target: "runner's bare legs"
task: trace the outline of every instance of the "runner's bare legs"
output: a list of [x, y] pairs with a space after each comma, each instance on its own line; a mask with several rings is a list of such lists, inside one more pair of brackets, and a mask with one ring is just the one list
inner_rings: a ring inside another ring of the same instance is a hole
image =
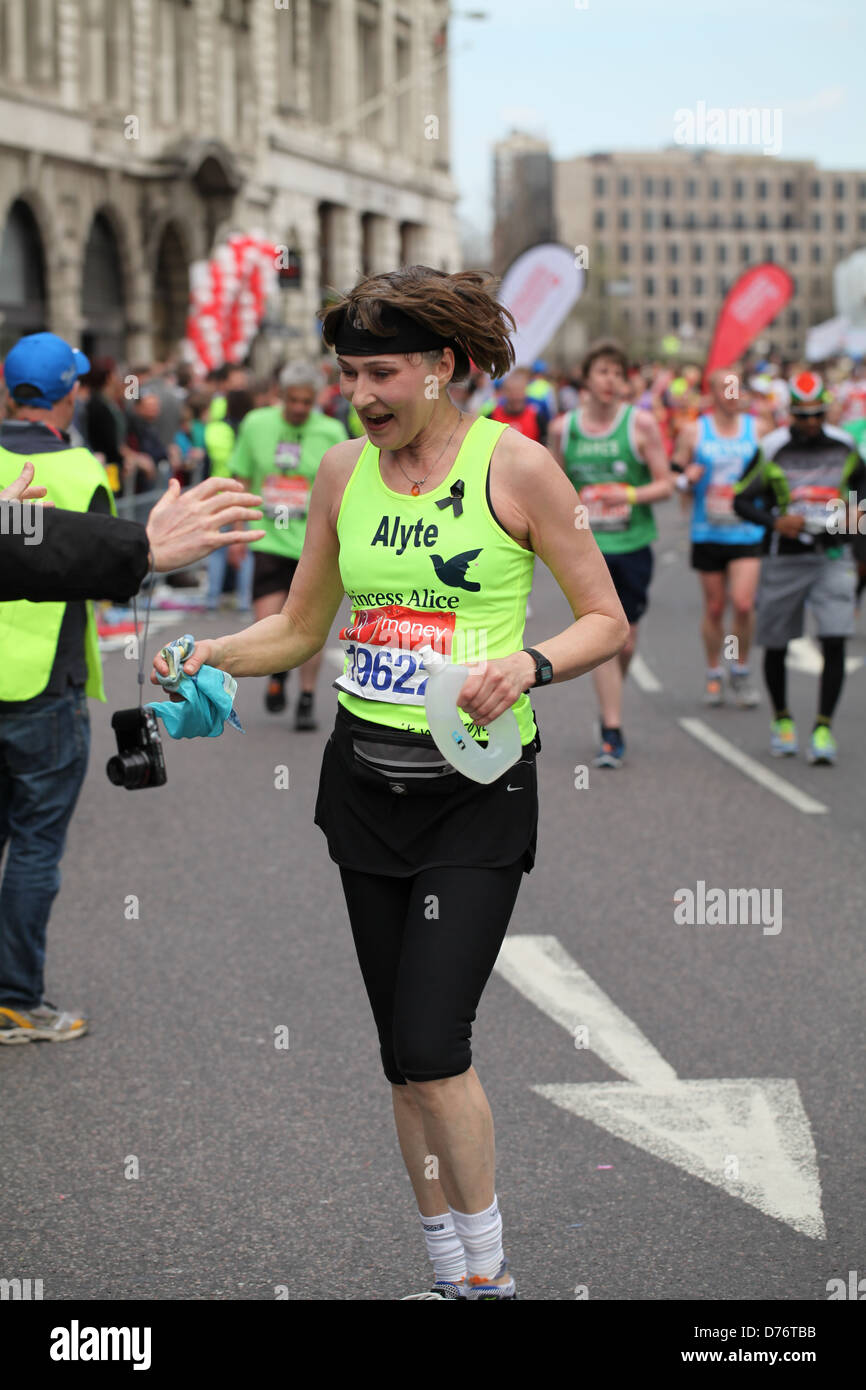
[[[400, 1147], [420, 1211], [429, 1216], [441, 1214], [448, 1206], [465, 1213], [483, 1211], [492, 1204], [495, 1194], [495, 1142], [492, 1112], [474, 1067], [470, 1066], [467, 1071], [457, 1076], [434, 1081], [392, 1087], [394, 1113]], [[437, 1159], [439, 1178], [427, 1178], [431, 1157]], [[511, 1276], [506, 1272], [502, 1277], [490, 1282], [507, 1284]]]
[[637, 624], [630, 624], [628, 641], [620, 652], [610, 660], [595, 668], [592, 672], [593, 682], [599, 706], [602, 725], [609, 728], [621, 728], [623, 686], [636, 645], [638, 628]]

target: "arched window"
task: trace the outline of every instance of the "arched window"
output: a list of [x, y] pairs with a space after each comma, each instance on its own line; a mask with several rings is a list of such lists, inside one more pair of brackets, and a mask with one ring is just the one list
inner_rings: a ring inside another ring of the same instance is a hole
[[164, 360], [172, 355], [185, 335], [189, 303], [189, 269], [187, 255], [181, 235], [175, 224], [169, 223], [164, 230], [160, 240], [154, 277], [153, 318], [153, 355], [156, 360]]
[[319, 278], [320, 297], [322, 302], [329, 289], [334, 289], [335, 261], [335, 230], [336, 208], [331, 203], [323, 202], [319, 205], [318, 214]]
[[126, 322], [124, 283], [120, 254], [115, 234], [108, 218], [104, 213], [97, 213], [92, 222], [85, 250], [82, 284], [81, 310], [82, 314], [82, 349], [90, 358], [108, 356], [120, 361], [125, 354]]
[[367, 276], [373, 274], [375, 235], [375, 215], [371, 213], [363, 213], [360, 220], [361, 228], [361, 267], [362, 275]]
[[25, 201], [17, 200], [11, 205], [0, 243], [0, 356], [4, 355], [22, 335], [46, 330], [47, 321], [45, 262], [41, 236], [34, 216]]

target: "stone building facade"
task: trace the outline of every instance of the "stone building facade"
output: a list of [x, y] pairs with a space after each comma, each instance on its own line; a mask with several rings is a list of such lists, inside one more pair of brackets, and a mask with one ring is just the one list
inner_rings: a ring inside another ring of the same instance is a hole
[[553, 192], [553, 162], [547, 142], [539, 138], [513, 131], [510, 136], [494, 145], [493, 157], [493, 269], [501, 276], [513, 261], [526, 249], [537, 244], [556, 240]]
[[258, 365], [321, 351], [316, 312], [327, 288], [347, 289], [362, 275], [420, 261], [452, 272], [460, 267], [455, 190], [449, 171], [447, 0], [0, 0], [0, 356], [22, 333], [47, 327], [95, 354], [108, 354], [130, 363], [173, 354], [184, 332], [191, 262], [206, 259], [232, 231], [258, 232], [289, 251], [295, 271], [272, 296], [252, 356]]
[[794, 282], [793, 298], [763, 336], [792, 357], [802, 356], [807, 330], [834, 314], [833, 277], [834, 266], [866, 243], [866, 170], [828, 170], [809, 160], [676, 147], [665, 151], [600, 153], [556, 162], [554, 186], [559, 240], [582, 251], [588, 271], [587, 289], [554, 343], [558, 356], [570, 362], [579, 355], [589, 338], [615, 333], [637, 354], [654, 354], [667, 334], [679, 339], [685, 356], [699, 362], [706, 353], [719, 308], [728, 289], [743, 271], [763, 261], [775, 261], [789, 272]]

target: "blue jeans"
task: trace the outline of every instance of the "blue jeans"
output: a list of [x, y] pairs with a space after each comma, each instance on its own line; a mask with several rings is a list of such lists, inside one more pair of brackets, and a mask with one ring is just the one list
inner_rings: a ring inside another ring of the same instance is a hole
[[[220, 603], [228, 560], [227, 548], [223, 547], [210, 553], [207, 562], [208, 582], [207, 603], [209, 608], [216, 609]], [[235, 583], [235, 590], [237, 605], [243, 612], [252, 608], [252, 592], [254, 561], [254, 552], [247, 548], [244, 558], [236, 574]], [[227, 526], [220, 529], [224, 531], [231, 529]]]
[[21, 1008], [34, 1008], [43, 1002], [46, 931], [51, 908], [61, 883], [59, 865], [64, 851], [67, 831], [86, 772], [90, 746], [90, 728], [85, 691], [69, 687], [65, 695], [41, 695], [13, 709], [0, 703], [0, 861], [5, 847], [8, 851], [0, 885], [0, 1004]]

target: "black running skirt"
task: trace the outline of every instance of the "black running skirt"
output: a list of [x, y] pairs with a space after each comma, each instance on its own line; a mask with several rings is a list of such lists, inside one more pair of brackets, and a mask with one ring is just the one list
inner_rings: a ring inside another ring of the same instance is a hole
[[541, 738], [524, 746], [520, 760], [494, 782], [485, 786], [465, 777], [444, 760], [429, 735], [412, 734], [360, 719], [339, 705], [334, 730], [324, 750], [314, 820], [326, 836], [331, 859], [348, 869], [402, 878], [439, 865], [501, 868], [522, 858], [524, 871], [529, 874], [535, 861], [538, 815], [536, 757]]

